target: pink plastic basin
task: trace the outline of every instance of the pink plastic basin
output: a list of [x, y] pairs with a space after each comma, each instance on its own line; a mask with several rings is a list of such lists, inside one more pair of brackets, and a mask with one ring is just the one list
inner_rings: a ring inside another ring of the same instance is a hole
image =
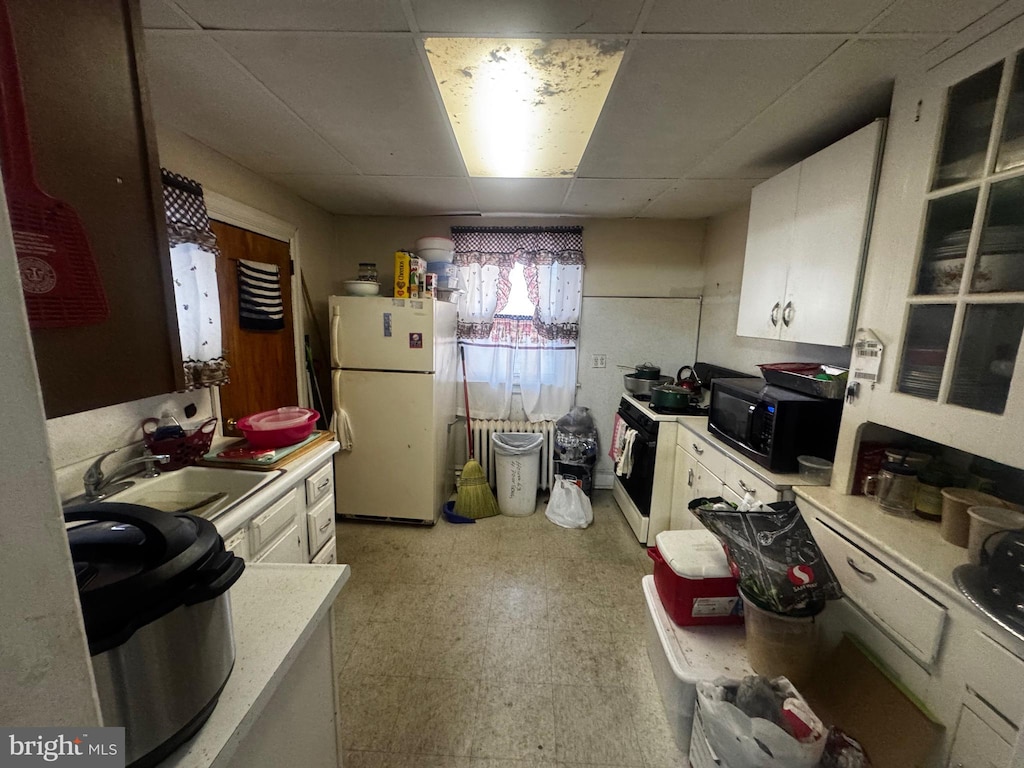
[[290, 408], [266, 411], [244, 417], [237, 421], [237, 426], [251, 445], [258, 448], [277, 448], [295, 444], [305, 439], [313, 432], [320, 413], [311, 409]]

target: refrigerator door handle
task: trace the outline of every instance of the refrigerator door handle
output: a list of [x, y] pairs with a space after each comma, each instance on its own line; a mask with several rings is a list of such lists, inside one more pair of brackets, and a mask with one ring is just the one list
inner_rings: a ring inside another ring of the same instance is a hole
[[331, 319], [330, 340], [332, 367], [337, 368], [341, 366], [340, 355], [338, 348], [340, 339], [339, 331], [340, 329], [340, 315], [332, 313]]

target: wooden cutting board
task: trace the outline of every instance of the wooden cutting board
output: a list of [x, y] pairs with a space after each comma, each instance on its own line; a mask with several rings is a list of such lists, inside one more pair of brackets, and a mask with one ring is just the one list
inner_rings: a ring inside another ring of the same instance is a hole
[[307, 440], [301, 443], [276, 449], [273, 460], [268, 462], [249, 459], [230, 459], [217, 457], [217, 453], [242, 447], [248, 446], [247, 440], [241, 439], [221, 447], [216, 451], [206, 454], [198, 463], [203, 466], [268, 471], [277, 469], [313, 451], [324, 443], [333, 439], [333, 433], [329, 431], [315, 431]]

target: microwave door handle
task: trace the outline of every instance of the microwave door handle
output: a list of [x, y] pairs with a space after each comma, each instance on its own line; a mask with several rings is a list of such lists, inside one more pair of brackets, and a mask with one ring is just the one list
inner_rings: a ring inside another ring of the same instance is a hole
[[763, 414], [765, 407], [762, 401], [750, 405], [748, 408], [749, 417], [747, 420], [747, 428], [744, 442], [749, 447], [756, 450], [760, 450], [759, 443], [755, 441], [761, 432], [761, 425], [763, 422]]

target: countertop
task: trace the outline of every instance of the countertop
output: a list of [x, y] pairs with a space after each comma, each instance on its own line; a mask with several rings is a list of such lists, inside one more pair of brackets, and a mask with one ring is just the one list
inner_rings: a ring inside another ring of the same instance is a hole
[[226, 765], [261, 714], [318, 625], [327, 615], [336, 597], [350, 576], [349, 565], [247, 564], [244, 573], [230, 591], [236, 658], [234, 668], [210, 718], [195, 737], [160, 764], [160, 768], [210, 768]]

